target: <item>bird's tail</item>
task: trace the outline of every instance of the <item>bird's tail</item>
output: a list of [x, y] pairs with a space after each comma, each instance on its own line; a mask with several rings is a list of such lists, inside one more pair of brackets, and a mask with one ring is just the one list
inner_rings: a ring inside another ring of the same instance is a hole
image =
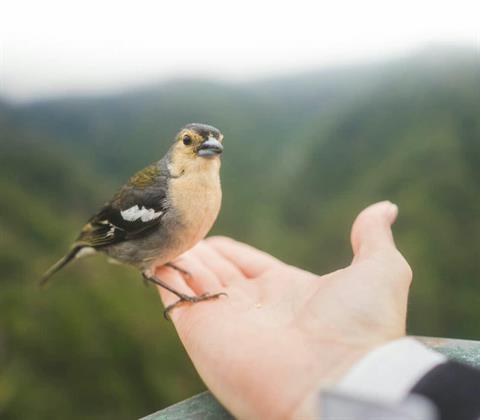
[[78, 253], [85, 247], [82, 245], [74, 245], [69, 252], [49, 268], [42, 276], [39, 282], [39, 286], [43, 287], [53, 275], [63, 268], [66, 265], [77, 257]]

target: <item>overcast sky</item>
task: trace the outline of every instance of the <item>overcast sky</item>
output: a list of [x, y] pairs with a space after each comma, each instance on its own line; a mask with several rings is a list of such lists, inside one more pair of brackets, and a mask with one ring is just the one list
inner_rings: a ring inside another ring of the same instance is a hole
[[454, 44], [480, 47], [480, 4], [478, 0], [352, 1], [290, 1], [257, 1], [199, 0], [195, 1], [157, 0], [153, 1], [87, 0], [2, 0], [0, 11], [1, 59], [0, 66], [0, 94], [16, 100], [25, 100], [74, 92], [78, 93], [117, 89], [180, 76], [206, 76], [217, 79], [240, 79], [307, 70], [328, 65], [364, 61], [398, 55], [431, 44]]

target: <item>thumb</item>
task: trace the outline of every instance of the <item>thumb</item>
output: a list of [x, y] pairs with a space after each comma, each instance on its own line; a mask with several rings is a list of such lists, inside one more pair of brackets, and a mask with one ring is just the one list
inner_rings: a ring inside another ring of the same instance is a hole
[[[351, 267], [356, 278], [368, 279], [373, 282], [374, 287], [370, 296], [380, 298], [376, 305], [381, 303], [387, 307], [393, 302], [386, 297], [391, 297], [403, 319], [403, 325], [406, 315], [406, 306], [408, 293], [412, 278], [412, 271], [409, 264], [397, 249], [394, 242], [391, 227], [397, 216], [398, 212], [397, 206], [388, 201], [384, 201], [369, 206], [358, 215], [352, 227], [351, 239], [354, 257]], [[385, 294], [381, 290], [390, 292]], [[387, 287], [382, 289], [381, 285]]]
[[396, 250], [391, 229], [391, 226], [397, 217], [398, 211], [397, 206], [388, 201], [383, 201], [372, 205], [363, 210], [357, 217], [353, 224], [351, 234], [351, 240], [354, 257], [354, 263], [364, 259], [374, 256], [372, 255], [390, 253]]

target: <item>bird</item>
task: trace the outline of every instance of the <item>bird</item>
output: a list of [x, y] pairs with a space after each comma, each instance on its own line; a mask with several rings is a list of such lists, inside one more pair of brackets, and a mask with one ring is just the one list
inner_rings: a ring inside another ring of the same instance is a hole
[[186, 302], [195, 303], [217, 298], [225, 293], [206, 294], [199, 296], [190, 296], [175, 289], [155, 275], [156, 267], [168, 266], [189, 277], [190, 273], [172, 262], [206, 236], [212, 227], [220, 211], [222, 195], [220, 177], [221, 157], [223, 150], [223, 134], [216, 128], [210, 125], [198, 123], [191, 123], [183, 127], [176, 135], [173, 143], [163, 158], [136, 173], [86, 223], [66, 254], [46, 271], [40, 279], [40, 284], [45, 285], [54, 274], [71, 262], [96, 253], [105, 253], [109, 261], [133, 266], [140, 271], [146, 283], [150, 282], [168, 290], [179, 298], [176, 302], [165, 308], [164, 315], [168, 320], [168, 313], [176, 306]]

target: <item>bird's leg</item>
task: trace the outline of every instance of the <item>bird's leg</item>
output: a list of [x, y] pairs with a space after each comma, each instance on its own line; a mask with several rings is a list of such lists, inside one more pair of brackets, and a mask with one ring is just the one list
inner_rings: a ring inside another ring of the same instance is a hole
[[166, 263], [165, 266], [169, 267], [177, 271], [185, 277], [189, 279], [193, 278], [192, 277], [192, 274], [188, 271], [180, 267], [173, 263], [169, 262], [170, 263]]
[[142, 275], [144, 279], [144, 281], [153, 283], [164, 288], [179, 297], [180, 299], [187, 300], [191, 298], [191, 296], [190, 296], [178, 291], [167, 284], [157, 277], [147, 275], [146, 273], [142, 273]]
[[146, 273], [142, 273], [144, 280], [151, 282], [157, 285], [162, 287], [179, 297], [178, 301], [166, 307], [164, 311], [164, 315], [165, 319], [169, 320], [169, 312], [177, 306], [186, 302], [192, 303], [196, 303], [208, 300], [215, 299], [223, 295], [228, 296], [226, 293], [222, 292], [214, 294], [210, 294], [206, 293], [199, 296], [190, 296], [178, 291], [167, 284], [157, 277], [147, 275]]

